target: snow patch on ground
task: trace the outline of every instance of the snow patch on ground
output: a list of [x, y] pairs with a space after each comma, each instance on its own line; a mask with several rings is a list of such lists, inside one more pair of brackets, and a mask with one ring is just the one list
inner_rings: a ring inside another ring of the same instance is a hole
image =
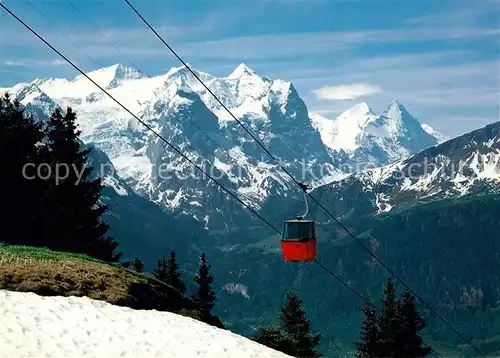
[[191, 357], [237, 358], [252, 357], [290, 357], [226, 330], [220, 329], [195, 320], [168, 312], [161, 312], [154, 310], [135, 310], [84, 297], [42, 297], [32, 293], [12, 292], [0, 289], [0, 309], [2, 320], [0, 327], [0, 345], [3, 357], [13, 358], [18, 357], [87, 357], [139, 357], [143, 358], [152, 357], [186, 358]]

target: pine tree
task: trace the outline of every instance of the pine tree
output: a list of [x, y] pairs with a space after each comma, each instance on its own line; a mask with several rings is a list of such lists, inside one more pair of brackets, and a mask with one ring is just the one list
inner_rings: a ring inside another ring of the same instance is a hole
[[42, 153], [44, 149], [42, 143], [44, 135], [40, 124], [35, 122], [33, 118], [26, 114], [17, 100], [12, 101], [9, 95], [5, 94], [0, 100], [0, 164], [3, 169], [0, 179], [0, 222], [2, 226], [2, 236], [5, 243], [18, 244], [32, 245], [39, 241], [40, 232], [39, 223], [41, 222], [40, 213], [44, 212], [43, 205], [46, 182], [36, 175], [36, 171], [42, 161]]
[[360, 341], [355, 342], [356, 347], [357, 351], [356, 357], [361, 358], [374, 358], [380, 356], [378, 355], [380, 340], [380, 334], [378, 326], [376, 309], [371, 302], [367, 301], [365, 307], [363, 311], [365, 316], [363, 324], [362, 324]]
[[107, 211], [107, 206], [100, 203], [102, 186], [100, 178], [90, 179], [92, 168], [87, 165], [90, 149], [81, 149], [78, 137], [81, 133], [76, 127], [76, 115], [69, 107], [63, 117], [61, 109], [56, 109], [52, 115], [45, 130], [48, 142], [50, 162], [54, 174], [59, 170], [59, 177], [51, 179], [51, 223], [47, 231], [51, 236], [51, 247], [57, 249], [85, 253], [97, 258], [108, 261], [118, 261], [121, 254], [113, 253], [119, 244], [111, 237], [103, 237], [110, 227], [99, 219]]
[[419, 336], [419, 332], [425, 327], [425, 322], [417, 311], [413, 296], [407, 290], [403, 293], [399, 300], [396, 297], [396, 291], [391, 279], [388, 279], [385, 286], [384, 294], [382, 300], [382, 309], [379, 316], [377, 315], [376, 308], [368, 302], [364, 310], [365, 318], [361, 331], [361, 340], [355, 343], [357, 348], [357, 357], [362, 358], [387, 357], [396, 357], [400, 358], [415, 357], [421, 358], [425, 357], [431, 353], [432, 349], [423, 345], [423, 339]]
[[397, 341], [397, 336], [399, 328], [399, 304], [396, 295], [396, 291], [391, 279], [390, 277], [386, 282], [383, 299], [382, 300], [382, 311], [379, 320], [380, 342], [380, 352], [377, 352], [383, 357], [397, 357], [396, 353], [400, 342]]
[[139, 273], [141, 273], [143, 270], [143, 266], [144, 268], [143, 262], [139, 259], [141, 258], [136, 257], [132, 259], [131, 264], [135, 271]]
[[322, 355], [314, 349], [319, 345], [321, 333], [310, 334], [310, 323], [305, 313], [301, 308], [302, 302], [294, 292], [288, 292], [286, 301], [281, 308], [280, 313], [280, 325], [277, 327], [273, 326], [260, 328], [255, 338], [256, 341], [269, 347], [295, 357], [303, 358], [314, 357], [319, 357]]
[[280, 314], [280, 319], [284, 342], [282, 351], [287, 354], [297, 357], [318, 357], [322, 356], [314, 349], [318, 346], [321, 337], [321, 333], [311, 334], [310, 331], [310, 323], [305, 313], [301, 308], [302, 302], [294, 292], [288, 292], [285, 304], [282, 306]]
[[168, 262], [166, 258], [162, 257], [161, 259], [157, 261], [157, 265], [155, 269], [153, 271], [153, 277], [158, 280], [166, 283], [168, 279]]
[[416, 308], [415, 302], [415, 298], [407, 289], [402, 295], [399, 305], [400, 333], [399, 340], [401, 343], [401, 350], [397, 356], [400, 357], [409, 357], [422, 358], [428, 356], [433, 350], [429, 347], [424, 347], [422, 338], [418, 333], [426, 327], [426, 323], [424, 319], [422, 319]]
[[157, 279], [171, 286], [184, 295], [186, 291], [186, 287], [179, 270], [179, 266], [176, 261], [175, 251], [171, 251], [168, 260], [164, 258], [158, 260], [156, 269], [153, 272], [153, 276]]
[[213, 277], [210, 273], [211, 265], [207, 264], [206, 259], [205, 253], [201, 253], [197, 274], [194, 277], [194, 282], [198, 285], [197, 290], [193, 296], [192, 299], [195, 304], [200, 312], [202, 319], [207, 319], [210, 315], [210, 311], [215, 305], [216, 296], [214, 291], [212, 289]]

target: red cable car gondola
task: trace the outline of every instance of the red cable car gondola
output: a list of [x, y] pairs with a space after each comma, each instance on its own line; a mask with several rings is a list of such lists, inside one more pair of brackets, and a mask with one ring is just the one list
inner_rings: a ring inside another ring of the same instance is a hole
[[315, 224], [313, 220], [304, 220], [304, 218], [308, 212], [308, 205], [306, 193], [307, 186], [301, 185], [304, 191], [304, 195], [306, 204], [306, 211], [304, 215], [300, 216], [293, 220], [286, 220], [284, 223], [283, 236], [281, 240], [282, 253], [285, 261], [313, 261], [316, 257], [316, 247]]

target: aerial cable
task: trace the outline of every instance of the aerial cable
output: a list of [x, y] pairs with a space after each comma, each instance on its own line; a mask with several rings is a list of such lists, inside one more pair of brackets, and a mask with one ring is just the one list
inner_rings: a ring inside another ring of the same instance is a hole
[[444, 323], [458, 336], [480, 355], [485, 358], [485, 355], [443, 317], [438, 312], [410, 287], [391, 269], [358, 238], [332, 214], [304, 188], [302, 183], [298, 182], [290, 173], [279, 161], [246, 127], [215, 94], [199, 77], [196, 73], [176, 52], [149, 23], [130, 2], [129, 0], [123, 0], [154, 34], [202, 85], [214, 98], [221, 106], [244, 130], [279, 166], [292, 180], [296, 184], [332, 219], [370, 255], [377, 261], [397, 280], [411, 293], [420, 301], [436, 316]]

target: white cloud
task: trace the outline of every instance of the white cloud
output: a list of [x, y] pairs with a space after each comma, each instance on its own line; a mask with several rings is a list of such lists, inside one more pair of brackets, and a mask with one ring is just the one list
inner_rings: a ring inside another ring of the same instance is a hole
[[345, 85], [323, 87], [318, 89], [313, 90], [313, 91], [319, 99], [330, 100], [348, 100], [383, 92], [380, 87], [368, 84], [343, 84]]
[[54, 67], [65, 66], [69, 64], [65, 61], [60, 59], [55, 59], [51, 60], [7, 60], [2, 63], [6, 66], [15, 67], [40, 67], [45, 66]]

